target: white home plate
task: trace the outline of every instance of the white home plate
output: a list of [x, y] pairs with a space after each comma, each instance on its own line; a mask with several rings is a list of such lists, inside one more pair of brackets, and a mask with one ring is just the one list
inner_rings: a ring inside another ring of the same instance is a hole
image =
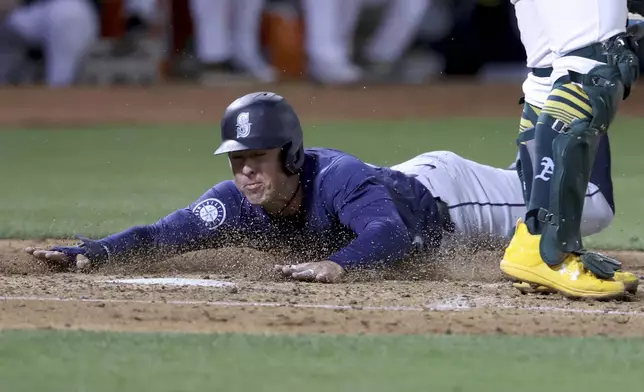
[[109, 283], [129, 284], [150, 285], [163, 285], [186, 286], [218, 287], [225, 287], [234, 286], [235, 284], [231, 282], [203, 279], [173, 278], [138, 278], [136, 279], [120, 279], [103, 281]]

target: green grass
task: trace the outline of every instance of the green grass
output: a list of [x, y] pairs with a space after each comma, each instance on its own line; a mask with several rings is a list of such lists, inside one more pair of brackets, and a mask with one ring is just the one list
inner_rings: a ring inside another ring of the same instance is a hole
[[[375, 337], [134, 334], [44, 331], [0, 331], [0, 391], [33, 391], [231, 391], [393, 391], [572, 391], [639, 390], [644, 362], [644, 340], [596, 338], [587, 339], [451, 336]], [[136, 224], [149, 223], [179, 207], [185, 206], [216, 182], [230, 177], [227, 160], [211, 155], [218, 142], [218, 127], [120, 127], [115, 128], [7, 130], [0, 132], [0, 237], [68, 236], [77, 233], [98, 237]], [[484, 163], [505, 166], [514, 159], [516, 119], [457, 119], [426, 122], [414, 122], [321, 124], [306, 127], [306, 145], [341, 148], [375, 164], [395, 164], [422, 152], [447, 149]], [[644, 201], [644, 161], [638, 156], [644, 143], [644, 120], [620, 119], [613, 128], [614, 176], [619, 213], [612, 228], [592, 239], [595, 246], [644, 248], [641, 234], [644, 228], [639, 218]]]
[[[49, 236], [66, 237], [77, 233], [92, 236], [101, 236], [138, 224], [150, 223], [175, 209], [187, 205], [213, 184], [231, 176], [225, 158], [211, 156], [218, 143], [218, 126], [209, 127], [129, 127], [78, 129], [37, 129], [5, 130], [0, 132], [0, 177], [2, 181], [0, 196], [0, 237], [16, 238]], [[447, 149], [484, 163], [507, 166], [514, 158], [516, 119], [449, 119], [430, 121], [367, 122], [307, 125], [306, 130], [306, 145], [340, 148], [374, 164], [395, 164], [422, 152]], [[605, 248], [644, 248], [644, 227], [639, 212], [644, 203], [644, 161], [639, 156], [644, 145], [644, 119], [619, 119], [611, 130], [614, 162], [613, 170], [618, 212], [613, 227], [589, 240], [590, 245]]]
[[456, 336], [406, 337], [364, 336], [359, 339], [340, 336], [280, 336], [105, 333], [46, 331], [0, 331], [0, 371], [1, 389], [8, 392], [35, 391], [123, 391], [323, 391], [382, 392], [399, 391], [519, 391], [523, 392], [564, 391], [604, 391], [610, 388], [620, 391], [635, 391], [641, 388], [641, 370], [644, 366], [644, 340], [597, 338], [581, 339]]

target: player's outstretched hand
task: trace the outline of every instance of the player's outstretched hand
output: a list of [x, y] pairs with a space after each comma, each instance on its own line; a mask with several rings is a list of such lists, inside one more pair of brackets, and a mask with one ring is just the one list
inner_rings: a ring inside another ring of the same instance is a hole
[[85, 251], [83, 248], [76, 246], [62, 247], [64, 246], [58, 246], [47, 249], [45, 249], [34, 247], [28, 247], [24, 249], [26, 253], [30, 254], [37, 259], [46, 263], [49, 265], [60, 267], [75, 267], [78, 269], [83, 269], [89, 266], [89, 260], [84, 255]]
[[93, 267], [99, 262], [105, 261], [108, 257], [106, 249], [98, 242], [81, 236], [76, 237], [83, 242], [77, 246], [55, 246], [48, 249], [44, 249], [35, 247], [28, 247], [24, 249], [25, 252], [46, 263], [51, 266], [62, 268], [70, 268], [78, 270], [88, 270]]
[[312, 281], [326, 283], [334, 283], [339, 281], [346, 273], [344, 269], [338, 264], [332, 261], [326, 260], [325, 261], [304, 263], [292, 265], [276, 265], [275, 270], [284, 276], [303, 281]]

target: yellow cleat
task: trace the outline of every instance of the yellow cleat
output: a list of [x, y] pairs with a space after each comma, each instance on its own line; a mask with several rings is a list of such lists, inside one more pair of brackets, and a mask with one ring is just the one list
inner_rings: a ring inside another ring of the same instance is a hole
[[[625, 288], [625, 291], [633, 295], [637, 294], [639, 283], [639, 279], [636, 275], [629, 272], [616, 272], [613, 279], [622, 282]], [[538, 294], [547, 295], [556, 293], [557, 291], [551, 288], [539, 285], [527, 283], [528, 282], [514, 282], [513, 287], [520, 291], [523, 294]]]
[[548, 287], [529, 283], [525, 282], [513, 282], [513, 287], [520, 291], [523, 294], [537, 294], [546, 295], [553, 294], [557, 293], [557, 291]]
[[500, 267], [503, 272], [514, 280], [538, 286], [544, 286], [560, 293], [569, 298], [584, 298], [605, 300], [622, 298], [625, 294], [625, 286], [623, 282], [612, 279], [607, 280], [601, 279], [585, 268], [579, 256], [572, 254], [568, 255], [561, 264], [552, 268], [544, 262], [540, 256], [539, 245], [541, 236], [530, 234], [525, 223], [519, 220], [513, 238], [506, 250]]
[[619, 281], [623, 283], [626, 291], [632, 294], [636, 294], [637, 292], [640, 281], [637, 275], [629, 272], [616, 271], [613, 280]]
[[[624, 283], [625, 291], [633, 295], [637, 294], [639, 283], [640, 283], [639, 279], [635, 274], [628, 272], [623, 272], [617, 271], [612, 279]], [[520, 291], [523, 294], [553, 294], [557, 292], [556, 290], [544, 286], [532, 284], [525, 282], [514, 282], [513, 287]]]

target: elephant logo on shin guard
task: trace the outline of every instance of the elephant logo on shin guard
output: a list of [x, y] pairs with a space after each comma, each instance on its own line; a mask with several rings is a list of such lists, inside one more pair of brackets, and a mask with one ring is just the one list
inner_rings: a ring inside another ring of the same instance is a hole
[[535, 176], [535, 179], [540, 179], [544, 181], [549, 181], [551, 177], [554, 172], [554, 163], [552, 159], [548, 157], [543, 157], [540, 164], [542, 166], [542, 170], [539, 174]]

